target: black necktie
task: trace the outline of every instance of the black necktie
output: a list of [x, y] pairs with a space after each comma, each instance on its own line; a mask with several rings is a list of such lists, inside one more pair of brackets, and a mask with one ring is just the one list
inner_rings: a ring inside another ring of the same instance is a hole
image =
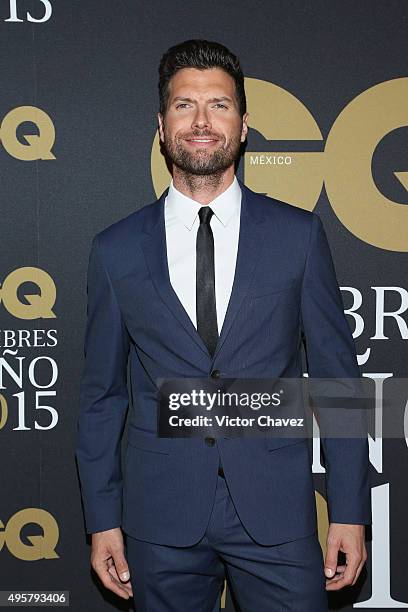
[[218, 334], [215, 289], [214, 248], [214, 243], [213, 234], [210, 225], [210, 220], [213, 214], [213, 210], [205, 204], [199, 210], [200, 225], [197, 232], [196, 249], [196, 304], [197, 330], [207, 347], [212, 357], [218, 341]]

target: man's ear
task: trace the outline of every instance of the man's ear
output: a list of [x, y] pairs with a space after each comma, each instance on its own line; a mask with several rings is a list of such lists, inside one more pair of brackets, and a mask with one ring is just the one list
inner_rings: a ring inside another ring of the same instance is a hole
[[164, 142], [164, 122], [163, 117], [160, 112], [159, 112], [157, 116], [158, 118], [158, 124], [159, 136], [161, 141]]
[[243, 116], [242, 122], [241, 141], [242, 142], [244, 142], [247, 136], [248, 132], [248, 120], [249, 114], [247, 111]]

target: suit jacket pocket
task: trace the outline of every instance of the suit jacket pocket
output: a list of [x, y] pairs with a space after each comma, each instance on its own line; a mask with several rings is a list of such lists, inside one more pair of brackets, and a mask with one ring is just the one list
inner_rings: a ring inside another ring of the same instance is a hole
[[307, 438], [303, 437], [282, 438], [278, 437], [272, 437], [267, 439], [267, 447], [268, 451], [273, 451], [281, 448], [298, 444], [307, 442]]
[[129, 445], [143, 450], [163, 454], [170, 454], [170, 444], [171, 440], [167, 438], [159, 438], [156, 433], [148, 433], [144, 431], [138, 430], [132, 427], [129, 427], [127, 441]]
[[295, 286], [296, 281], [293, 279], [279, 282], [270, 283], [266, 282], [264, 285], [254, 288], [250, 293], [251, 299], [256, 299], [268, 295], [270, 295], [291, 289]]

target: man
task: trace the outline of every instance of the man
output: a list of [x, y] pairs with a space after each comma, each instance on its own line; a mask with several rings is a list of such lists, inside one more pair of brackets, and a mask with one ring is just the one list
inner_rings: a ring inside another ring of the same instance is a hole
[[[300, 346], [304, 336], [310, 377], [360, 377], [352, 336], [344, 315], [340, 291], [322, 223], [316, 214], [253, 192], [235, 177], [235, 163], [248, 131], [244, 79], [237, 57], [219, 43], [191, 39], [169, 49], [160, 62], [160, 89], [159, 136], [172, 172], [172, 182], [160, 198], [99, 233], [92, 242], [88, 275], [88, 311], [77, 451], [87, 531], [92, 534], [91, 563], [105, 586], [126, 599], [133, 594], [137, 611], [164, 612], [183, 610], [212, 611], [226, 573], [243, 612], [281, 610], [327, 611], [327, 592], [355, 583], [365, 562], [364, 525], [371, 522], [368, 449], [367, 439], [325, 439], [323, 444], [327, 473], [329, 525], [325, 563], [317, 537], [316, 508], [307, 439], [301, 438], [157, 438], [157, 378], [265, 378], [302, 376]], [[120, 467], [120, 442], [129, 400], [126, 374], [129, 357], [131, 408], [123, 473]], [[346, 565], [338, 565], [338, 551], [346, 553]], [[126, 534], [126, 553], [122, 531]]]

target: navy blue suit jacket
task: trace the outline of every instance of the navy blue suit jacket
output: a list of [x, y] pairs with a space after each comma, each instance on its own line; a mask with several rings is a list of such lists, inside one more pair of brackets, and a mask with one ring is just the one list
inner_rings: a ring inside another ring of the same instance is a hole
[[[304, 438], [219, 438], [217, 448], [206, 445], [203, 439], [157, 438], [157, 378], [206, 377], [216, 368], [224, 378], [301, 377], [301, 342], [305, 339], [310, 377], [360, 377], [352, 335], [344, 314], [341, 295], [322, 222], [316, 214], [254, 192], [240, 182], [242, 197], [239, 244], [233, 288], [215, 354], [212, 358], [170, 283], [167, 263], [164, 213], [165, 191], [160, 198], [98, 233], [92, 241], [88, 272], [88, 314], [85, 341], [85, 361], [80, 386], [79, 430], [76, 448], [87, 532], [91, 533], [121, 526], [126, 533], [147, 541], [178, 546], [192, 545], [202, 537], [209, 519], [217, 478], [219, 451], [230, 491], [241, 521], [257, 543], [276, 544], [309, 535], [317, 528], [315, 498], [308, 440]], [[368, 439], [347, 439], [334, 438], [323, 440], [329, 517], [330, 522], [370, 524], [371, 520]], [[130, 406], [126, 452], [121, 466], [121, 439], [128, 407]]]

